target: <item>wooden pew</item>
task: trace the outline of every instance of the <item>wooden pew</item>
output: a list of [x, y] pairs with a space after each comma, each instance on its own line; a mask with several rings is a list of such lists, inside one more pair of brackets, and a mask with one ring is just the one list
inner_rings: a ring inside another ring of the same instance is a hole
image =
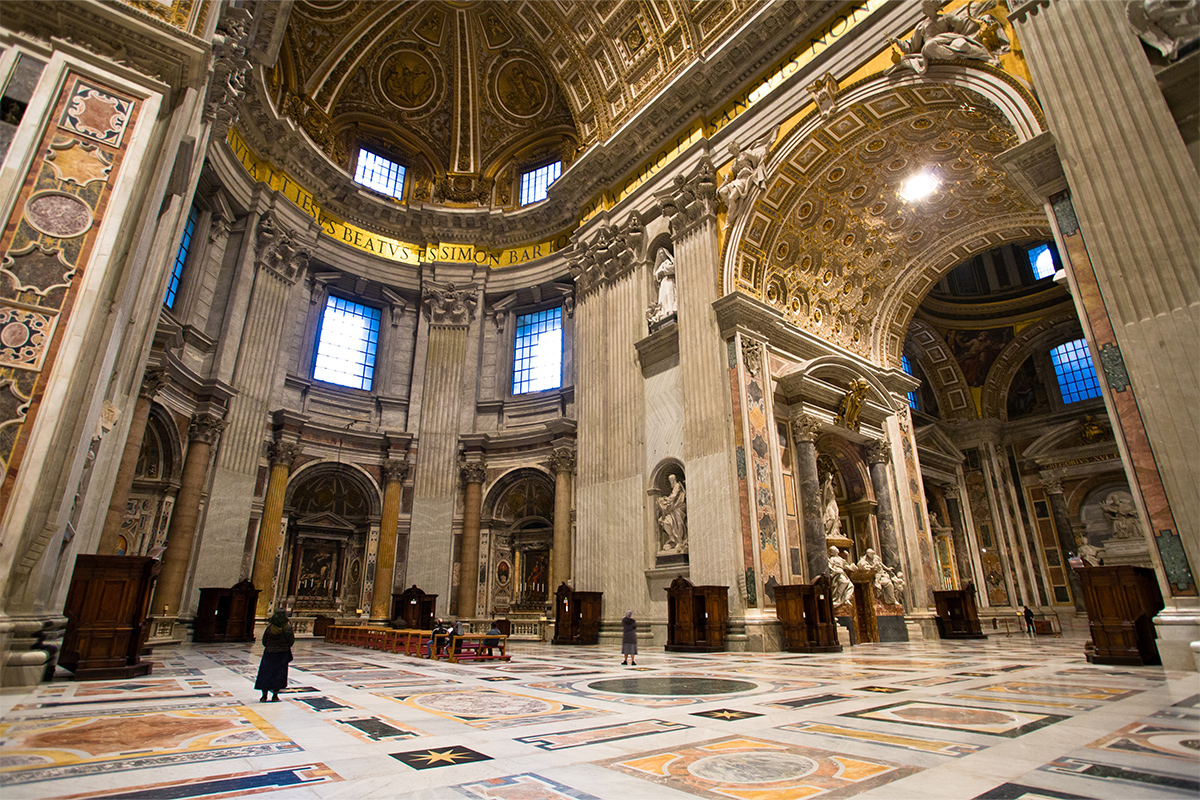
[[[511, 657], [506, 654], [506, 646], [508, 637], [503, 635], [473, 634], [458, 636], [453, 636], [450, 649], [450, 661], [455, 663], [462, 662], [487, 661], [493, 660], [504, 661], [510, 661]], [[488, 646], [485, 641], [495, 642], [492, 655], [487, 654]], [[499, 654], [494, 653], [498, 648]]]

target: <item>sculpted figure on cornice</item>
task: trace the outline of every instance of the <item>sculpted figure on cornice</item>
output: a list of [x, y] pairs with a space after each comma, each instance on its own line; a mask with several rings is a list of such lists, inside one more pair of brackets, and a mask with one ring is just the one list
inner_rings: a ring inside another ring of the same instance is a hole
[[836, 418], [835, 423], [853, 431], [858, 431], [860, 426], [859, 417], [863, 403], [871, 385], [864, 379], [860, 378], [854, 380], [841, 400]]
[[1158, 50], [1169, 60], [1176, 60], [1179, 50], [1200, 38], [1200, 0], [1129, 0], [1126, 4], [1126, 15], [1130, 24], [1141, 39]]
[[459, 290], [453, 282], [449, 282], [443, 287], [431, 284], [426, 286], [424, 295], [425, 313], [433, 325], [448, 326], [468, 326], [471, 320], [478, 301], [473, 287]]
[[252, 42], [249, 33], [250, 13], [247, 9], [229, 6], [222, 10], [222, 17], [213, 40], [214, 47], [213, 78], [210, 84], [205, 106], [205, 118], [213, 122], [211, 141], [224, 140], [230, 126], [237, 121], [238, 113], [236, 101], [242, 96], [245, 86], [246, 76], [252, 65], [246, 53]]
[[889, 72], [910, 69], [922, 75], [927, 71], [930, 60], [953, 60], [957, 59], [978, 60], [993, 64], [998, 63], [998, 54], [1009, 51], [1010, 43], [999, 21], [987, 13], [997, 5], [997, 0], [989, 0], [976, 4], [970, 2], [955, 11], [945, 14], [939, 13], [942, 3], [938, 0], [923, 0], [922, 7], [925, 17], [916, 27], [912, 36], [906, 41], [893, 39], [892, 42], [899, 52], [893, 51], [893, 66]]
[[264, 214], [258, 227], [256, 242], [259, 263], [291, 282], [307, 268], [310, 253], [306, 248], [302, 248], [299, 242], [280, 225], [274, 215], [269, 212]]
[[765, 190], [767, 177], [764, 163], [766, 156], [776, 137], [779, 126], [775, 127], [751, 141], [744, 149], [736, 142], [730, 144], [730, 155], [734, 157], [729, 179], [717, 190], [722, 202], [727, 206], [726, 228], [730, 228], [742, 209], [742, 200], [754, 188]]

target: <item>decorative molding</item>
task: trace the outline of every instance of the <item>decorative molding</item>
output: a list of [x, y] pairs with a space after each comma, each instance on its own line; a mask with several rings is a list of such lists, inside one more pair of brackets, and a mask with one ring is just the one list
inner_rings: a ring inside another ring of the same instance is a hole
[[153, 400], [156, 394], [169, 384], [169, 376], [165, 367], [161, 366], [150, 366], [145, 370], [139, 392], [139, 396], [149, 400]]
[[296, 458], [301, 453], [301, 448], [298, 442], [284, 441], [277, 441], [269, 444], [267, 448], [267, 456], [272, 466], [283, 464], [290, 470], [293, 463]]
[[486, 478], [486, 464], [481, 460], [472, 459], [468, 461], [464, 459], [460, 463], [459, 467], [460, 477], [463, 483], [468, 484], [481, 484], [485, 482]]
[[804, 442], [810, 443], [815, 442], [822, 432], [822, 423], [818, 418], [802, 413], [794, 413], [791, 418], [792, 430], [792, 437], [797, 444]]
[[565, 446], [555, 447], [547, 462], [547, 464], [553, 473], [564, 472], [574, 472], [577, 460], [577, 453], [574, 447]]
[[441, 287], [431, 283], [424, 287], [423, 303], [426, 316], [432, 325], [447, 327], [467, 327], [472, 320], [478, 301], [473, 285], [467, 289], [458, 289], [452, 281]]
[[384, 477], [387, 483], [403, 483], [407, 478], [411, 470], [411, 466], [407, 461], [400, 459], [388, 459], [383, 462], [382, 469]]
[[1044, 474], [1038, 476], [1041, 485], [1047, 494], [1057, 494], [1062, 495], [1064, 491], [1061, 478]]
[[1104, 344], [1099, 349], [1100, 362], [1110, 388], [1116, 393], [1124, 392], [1130, 385], [1129, 377], [1119, 346], [1114, 342]]
[[302, 246], [293, 236], [283, 229], [273, 213], [269, 212], [263, 214], [256, 233], [256, 246], [258, 261], [261, 265], [290, 283], [294, 282], [301, 273], [307, 269], [310, 251]]
[[875, 439], [864, 446], [864, 452], [867, 462], [872, 465], [877, 463], [886, 464], [891, 462], [892, 458], [892, 451], [888, 441], [881, 439]]
[[210, 445], [215, 445], [226, 426], [226, 422], [208, 414], [197, 414], [192, 417], [190, 423], [188, 431], [188, 442], [196, 442]]
[[617, 280], [628, 274], [643, 258], [645, 231], [640, 215], [634, 210], [623, 226], [601, 225], [590, 242], [576, 241], [574, 248], [575, 255], [568, 260], [568, 268], [576, 282], [577, 292], [581, 295]]
[[673, 240], [686, 235], [697, 223], [715, 218], [717, 207], [717, 192], [715, 171], [711, 159], [704, 154], [695, 168], [687, 176], [680, 174], [675, 176], [674, 186], [655, 195], [661, 215], [668, 220]]

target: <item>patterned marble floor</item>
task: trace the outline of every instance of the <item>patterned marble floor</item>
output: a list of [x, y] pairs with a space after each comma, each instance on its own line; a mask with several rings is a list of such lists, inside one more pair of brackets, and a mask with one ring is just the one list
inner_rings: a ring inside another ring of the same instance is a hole
[[0, 795], [4, 798], [220, 798], [267, 794], [274, 798], [493, 798], [497, 800], [628, 800], [696, 797], [736, 800], [831, 798], [1042, 800], [1194, 798], [1200, 793], [1200, 682], [1195, 674], [1087, 665], [1082, 640], [993, 636], [985, 642], [926, 642], [858, 646], [838, 655], [640, 653], [637, 667], [622, 667], [616, 648], [514, 643], [512, 663], [450, 665], [311, 641], [298, 642], [282, 702], [260, 704], [253, 683], [262, 647], [197, 645], [155, 650], [152, 674], [140, 679], [75, 683], [65, 679], [0, 696]]

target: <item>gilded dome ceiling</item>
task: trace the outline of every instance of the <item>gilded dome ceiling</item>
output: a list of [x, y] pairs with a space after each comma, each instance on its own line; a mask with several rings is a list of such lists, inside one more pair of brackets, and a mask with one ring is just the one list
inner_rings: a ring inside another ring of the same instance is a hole
[[521, 171], [560, 158], [567, 165], [594, 144], [607, 142], [673, 81], [731, 41], [744, 21], [768, 11], [798, 22], [824, 12], [830, 3], [772, 4], [763, 0], [640, 1], [632, 0], [505, 2], [426, 0], [419, 2], [356, 2], [352, 0], [304, 0], [291, 7], [279, 60], [267, 74], [266, 86], [277, 113], [292, 120], [337, 166], [350, 171], [358, 146], [365, 146], [408, 167], [406, 202], [448, 206], [505, 208], [516, 206], [514, 187]]

